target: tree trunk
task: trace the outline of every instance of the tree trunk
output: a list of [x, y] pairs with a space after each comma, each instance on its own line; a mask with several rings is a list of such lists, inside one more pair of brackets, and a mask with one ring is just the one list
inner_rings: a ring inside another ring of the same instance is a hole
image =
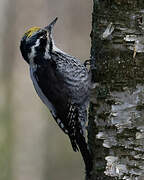
[[94, 0], [93, 9], [91, 38], [92, 42], [91, 55], [91, 59], [92, 81], [96, 83], [96, 87], [92, 91], [89, 115], [88, 136], [89, 145], [93, 158], [93, 168], [91, 180], [123, 179], [134, 180], [143, 179], [142, 176], [144, 173], [144, 67], [144, 60], [143, 56], [144, 48], [144, 25], [143, 21], [144, 15], [144, 2], [137, 0]]

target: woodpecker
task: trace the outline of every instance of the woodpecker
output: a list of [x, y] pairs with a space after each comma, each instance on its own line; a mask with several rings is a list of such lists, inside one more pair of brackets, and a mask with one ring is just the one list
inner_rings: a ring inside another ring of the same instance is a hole
[[91, 80], [89, 73], [85, 65], [81, 63], [79, 59], [69, 55], [56, 47], [52, 35], [52, 31], [55, 24], [58, 18], [55, 18], [49, 25], [43, 28], [37, 27], [33, 27], [26, 31], [21, 40], [20, 47], [21, 53], [24, 59], [29, 65], [30, 71], [30, 75], [35, 89], [38, 95], [46, 106], [48, 107], [53, 117], [60, 128], [67, 134], [70, 139], [71, 144], [74, 151], [80, 150], [86, 167], [86, 172], [87, 176], [90, 176], [90, 172], [92, 168], [92, 162], [91, 157], [85, 138], [84, 134], [85, 128], [85, 124], [87, 120], [87, 108], [89, 101], [89, 95]]

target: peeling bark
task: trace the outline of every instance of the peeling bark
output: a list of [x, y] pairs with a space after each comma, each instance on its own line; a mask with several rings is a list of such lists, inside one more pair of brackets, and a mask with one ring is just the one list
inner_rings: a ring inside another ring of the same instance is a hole
[[92, 153], [94, 165], [91, 180], [123, 179], [132, 180], [138, 180], [144, 173], [144, 67], [144, 59], [143, 55], [144, 49], [144, 10], [144, 2], [137, 0], [102, 0], [104, 1], [94, 0], [91, 39], [92, 39], [91, 60], [92, 80], [96, 83], [96, 87], [92, 92], [89, 116], [88, 135], [89, 146]]

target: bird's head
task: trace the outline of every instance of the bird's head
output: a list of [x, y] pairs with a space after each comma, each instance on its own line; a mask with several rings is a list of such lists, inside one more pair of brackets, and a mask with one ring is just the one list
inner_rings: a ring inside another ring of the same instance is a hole
[[57, 19], [56, 17], [54, 21], [53, 21], [47, 26], [43, 28], [37, 27], [33, 27], [27, 30], [24, 34], [21, 40], [20, 47], [21, 52], [24, 59], [30, 64], [30, 61], [34, 61], [34, 59], [37, 63], [41, 63], [37, 61], [40, 61], [41, 61], [42, 57], [48, 58], [50, 55], [50, 51], [52, 50], [52, 46], [53, 42], [51, 33], [54, 25], [56, 23]]

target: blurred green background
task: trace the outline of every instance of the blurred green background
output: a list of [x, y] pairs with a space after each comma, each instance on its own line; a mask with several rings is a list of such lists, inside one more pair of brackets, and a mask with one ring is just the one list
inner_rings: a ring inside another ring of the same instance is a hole
[[58, 15], [59, 19], [54, 30], [54, 38], [57, 46], [70, 54], [84, 60], [89, 58], [90, 50], [90, 44], [91, 18], [92, 6], [91, 1], [75, 0], [0, 0], [0, 20], [1, 24], [0, 33], [0, 180], [55, 180], [59, 179], [64, 180], [79, 180], [84, 179], [84, 167], [80, 153], [73, 152], [69, 140], [57, 126], [50, 114], [48, 110], [43, 104], [37, 95], [30, 79], [28, 66], [22, 58], [19, 49], [20, 40], [26, 30], [33, 26], [45, 26]]

